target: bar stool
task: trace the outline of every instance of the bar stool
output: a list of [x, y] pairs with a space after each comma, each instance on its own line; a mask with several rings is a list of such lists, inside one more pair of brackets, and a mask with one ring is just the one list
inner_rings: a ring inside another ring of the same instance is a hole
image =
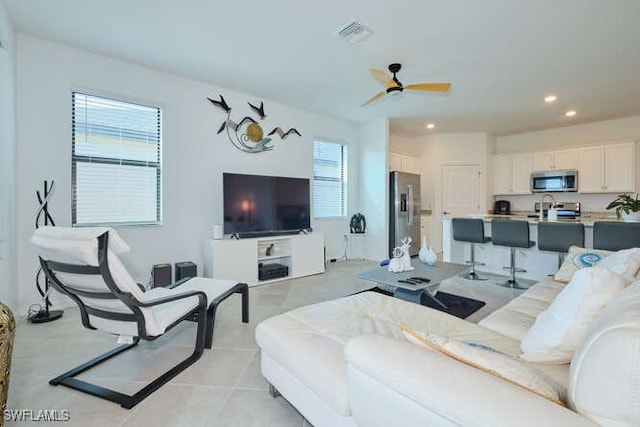
[[467, 242], [471, 243], [470, 261], [471, 267], [470, 272], [462, 276], [466, 279], [473, 280], [486, 280], [489, 278], [478, 275], [475, 270], [475, 265], [483, 265], [480, 263], [475, 263], [475, 243], [486, 243], [491, 241], [491, 238], [484, 236], [484, 223], [482, 219], [462, 218], [452, 218], [453, 238], [456, 241]]
[[593, 248], [614, 251], [636, 247], [640, 247], [640, 223], [626, 222], [618, 222], [594, 221], [593, 240]]
[[528, 221], [503, 219], [494, 219], [491, 223], [492, 244], [497, 245], [510, 247], [510, 266], [505, 268], [509, 268], [511, 278], [502, 285], [516, 289], [526, 289], [516, 281], [515, 276], [516, 271], [521, 272], [525, 272], [526, 270], [515, 267], [515, 248], [529, 248], [535, 245], [535, 242], [529, 240], [529, 225]]
[[580, 223], [539, 222], [537, 227], [538, 233], [538, 249], [545, 251], [552, 251], [558, 253], [558, 268], [561, 267], [565, 255], [568, 251], [570, 246], [575, 246], [584, 247], [584, 225]]

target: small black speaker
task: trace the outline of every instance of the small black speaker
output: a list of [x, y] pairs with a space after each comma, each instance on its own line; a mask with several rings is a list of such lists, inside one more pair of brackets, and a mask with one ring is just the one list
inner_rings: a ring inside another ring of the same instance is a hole
[[175, 281], [182, 280], [180, 279], [186, 278], [197, 277], [197, 265], [192, 262], [189, 261], [185, 262], [179, 262], [175, 264]]
[[168, 285], [172, 283], [171, 277], [172, 275], [172, 266], [168, 262], [163, 264], [158, 264], [154, 265], [152, 271], [152, 275], [153, 287], [163, 287]]

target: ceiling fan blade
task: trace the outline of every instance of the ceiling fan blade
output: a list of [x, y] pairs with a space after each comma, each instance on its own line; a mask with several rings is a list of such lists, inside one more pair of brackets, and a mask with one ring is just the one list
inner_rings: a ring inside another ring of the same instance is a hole
[[448, 92], [452, 83], [417, 83], [415, 84], [409, 84], [404, 86], [404, 89], [424, 91], [443, 92]]
[[374, 78], [375, 78], [386, 86], [387, 88], [394, 87], [398, 86], [396, 82], [385, 72], [381, 70], [377, 69], [372, 69], [368, 70], [370, 71]]
[[383, 97], [388, 92], [384, 91], [382, 91], [372, 97], [361, 105], [361, 107], [363, 107]]

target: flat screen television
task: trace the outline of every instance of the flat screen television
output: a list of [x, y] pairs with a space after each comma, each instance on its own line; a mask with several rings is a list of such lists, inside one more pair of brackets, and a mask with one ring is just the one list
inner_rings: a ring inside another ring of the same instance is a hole
[[295, 233], [310, 230], [310, 188], [309, 179], [301, 178], [223, 173], [223, 198], [224, 234], [236, 234], [240, 237], [245, 237], [274, 234]]

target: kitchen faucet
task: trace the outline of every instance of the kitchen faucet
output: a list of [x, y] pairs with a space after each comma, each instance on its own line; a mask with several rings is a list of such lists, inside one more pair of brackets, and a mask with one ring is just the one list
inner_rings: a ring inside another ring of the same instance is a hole
[[556, 201], [553, 195], [549, 193], [543, 193], [541, 197], [540, 202], [539, 217], [539, 221], [543, 221], [544, 217], [543, 210], [543, 204], [545, 197], [547, 197], [551, 198], [552, 202], [551, 207], [552, 208], [556, 205]]

